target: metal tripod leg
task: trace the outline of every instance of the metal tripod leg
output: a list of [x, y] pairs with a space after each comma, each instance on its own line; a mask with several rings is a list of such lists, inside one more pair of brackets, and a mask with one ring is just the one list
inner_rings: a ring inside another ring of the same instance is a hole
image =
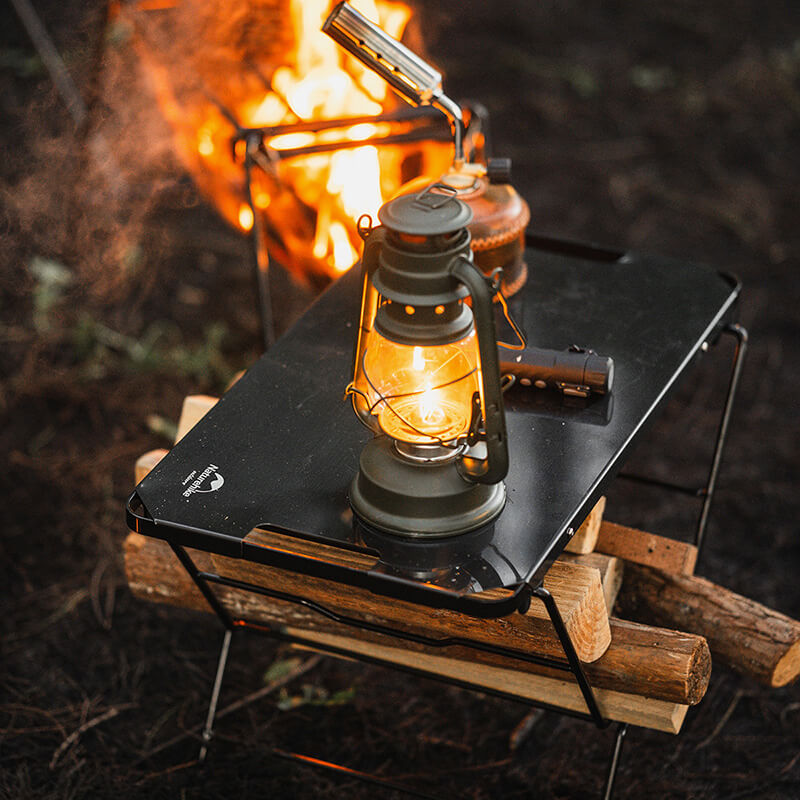
[[206, 720], [202, 733], [202, 742], [198, 757], [199, 762], [204, 761], [207, 755], [209, 743], [213, 735], [213, 728], [222, 682], [227, 664], [234, 624], [233, 619], [201, 576], [190, 556], [183, 547], [170, 543], [171, 548], [210, 606], [225, 627], [225, 631], [219, 657]]
[[207, 755], [209, 744], [213, 735], [213, 728], [222, 682], [227, 663], [232, 635], [232, 629], [225, 629], [222, 646], [220, 651], [216, 673], [206, 720], [202, 733], [202, 742], [198, 757], [199, 762], [204, 761]]
[[624, 739], [627, 733], [628, 727], [628, 723], [620, 723], [617, 728], [614, 745], [609, 763], [608, 770], [603, 793], [603, 800], [611, 800], [613, 793], [614, 784], [621, 754]]
[[727, 436], [732, 409], [737, 392], [748, 341], [748, 334], [745, 328], [738, 324], [730, 324], [722, 332], [735, 336], [737, 340], [726, 398], [717, 434], [715, 446], [708, 478], [706, 485], [701, 492], [704, 500], [695, 535], [695, 544], [698, 550], [699, 557], [704, 540], [708, 518], [715, 491], [723, 451]]

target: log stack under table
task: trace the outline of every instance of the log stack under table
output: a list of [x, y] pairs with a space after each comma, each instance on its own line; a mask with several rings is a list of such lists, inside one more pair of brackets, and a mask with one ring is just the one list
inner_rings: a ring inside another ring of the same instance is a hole
[[[691, 545], [605, 521], [603, 497], [545, 576], [544, 585], [554, 597], [605, 718], [677, 734], [689, 707], [702, 699], [710, 677], [712, 656], [768, 686], [783, 686], [800, 674], [800, 623], [693, 574], [698, 551]], [[574, 711], [587, 711], [579, 687], [570, 673], [467, 647], [430, 647], [337, 623], [304, 606], [218, 585], [217, 596], [235, 619], [278, 628], [312, 646], [317, 645], [440, 676]], [[534, 599], [528, 612], [490, 620], [475, 619], [452, 611], [426, 608], [378, 596], [369, 592], [246, 561], [189, 550], [199, 569], [308, 598], [343, 615], [430, 637], [454, 637], [498, 645], [514, 651], [559, 658], [564, 653], [543, 605]], [[144, 599], [210, 612], [210, 607], [165, 542], [130, 533], [125, 542], [125, 565], [132, 593]], [[255, 545], [313, 549], [315, 556], [356, 567], [372, 563], [366, 556], [255, 529], [246, 538]], [[216, 403], [215, 397], [187, 396], [178, 427], [178, 440]], [[163, 449], [142, 455], [136, 466], [137, 484], [167, 452]], [[628, 620], [611, 615], [615, 608]]]

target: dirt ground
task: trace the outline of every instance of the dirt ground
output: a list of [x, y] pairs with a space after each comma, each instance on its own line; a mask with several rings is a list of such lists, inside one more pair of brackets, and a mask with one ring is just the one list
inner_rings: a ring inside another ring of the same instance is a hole
[[[135, 173], [135, 209], [114, 231], [91, 223], [110, 208], [105, 196], [87, 196], [85, 155], [69, 118], [15, 14], [5, 6], [0, 31], [0, 429], [2, 524], [0, 543], [0, 795], [4, 798], [124, 798], [389, 797], [388, 792], [275, 759], [268, 747], [292, 749], [429, 786], [434, 795], [472, 798], [588, 798], [599, 792], [612, 737], [581, 722], [546, 714], [514, 753], [508, 736], [526, 713], [525, 707], [346, 662], [326, 660], [277, 694], [222, 718], [208, 764], [196, 766], [194, 733], [203, 720], [221, 633], [214, 619], [139, 602], [127, 590], [121, 562], [124, 502], [132, 487], [132, 465], [139, 454], [167, 443], [185, 393], [219, 393], [231, 375], [258, 357], [258, 331], [244, 241], [207, 208], [166, 150]], [[516, 184], [532, 206], [532, 229], [541, 233], [666, 253], [735, 272], [745, 284], [739, 316], [752, 338], [700, 574], [800, 618], [800, 495], [798, 491], [800, 296], [800, 4], [738, 0], [668, 3], [495, 0], [448, 3], [419, 2], [428, 50], [439, 60], [452, 95], [479, 99], [491, 110], [495, 153], [514, 158]], [[616, 789], [618, 798], [800, 798], [800, 687], [768, 691], [715, 664], [710, 689], [677, 738], [633, 728], [629, 735]], [[731, 345], [724, 342], [705, 358], [633, 461], [655, 475], [702, 479], [724, 387]], [[85, 95], [94, 97], [104, 10], [99, 1], [35, 3]], [[661, 533], [688, 537], [697, 509], [687, 500], [618, 482], [609, 496], [608, 518]], [[245, 634], [235, 641], [220, 706], [256, 691], [292, 657], [279, 645]], [[279, 324], [285, 328], [310, 296], [278, 274]], [[136, 144], [144, 153], [157, 139], [149, 129]], [[101, 93], [91, 113], [107, 114]]]

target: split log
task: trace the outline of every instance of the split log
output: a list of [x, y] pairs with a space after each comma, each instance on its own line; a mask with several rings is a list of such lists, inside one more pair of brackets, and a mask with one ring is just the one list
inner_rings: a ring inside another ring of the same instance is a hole
[[137, 486], [146, 476], [169, 452], [165, 449], [154, 449], [144, 454], [137, 459], [135, 466], [135, 481]]
[[219, 398], [205, 395], [188, 395], [184, 400], [177, 428], [176, 443], [180, 441], [218, 401]]
[[[611, 619], [612, 642], [602, 657], [584, 667], [591, 685], [623, 695], [640, 695], [649, 699], [684, 705], [697, 703], [705, 693], [710, 673], [710, 656], [705, 640], [698, 636]], [[558, 684], [575, 682], [567, 673], [517, 659], [513, 659], [465, 647], [432, 648], [405, 641], [399, 648], [397, 639], [354, 629], [334, 622], [302, 606], [216, 585], [214, 590], [234, 617], [257, 623], [284, 627], [307, 638], [319, 635], [332, 635], [352, 642], [356, 652], [367, 652], [360, 649], [367, 643], [462, 662], [461, 680], [473, 682], [473, 664], [555, 680]], [[125, 563], [130, 589], [140, 598], [209, 612], [207, 603], [173, 555], [166, 543], [131, 533], [125, 542]], [[192, 556], [200, 569], [213, 569], [211, 555], [192, 550]]]
[[[532, 674], [514, 669], [505, 669], [478, 663], [466, 663], [460, 660], [346, 638], [324, 633], [314, 633], [313, 636], [320, 645], [348, 648], [351, 652], [364, 654], [388, 664], [407, 666], [430, 674], [468, 682], [477, 689], [484, 688], [502, 692], [524, 699], [578, 712], [586, 712], [586, 706], [577, 684], [573, 681]], [[679, 732], [688, 709], [686, 705], [601, 688], [597, 688], [594, 693], [600, 712], [606, 719], [635, 725], [674, 734]], [[298, 634], [309, 636], [307, 632], [298, 631]]]
[[624, 561], [616, 557], [600, 553], [591, 552], [579, 555], [564, 552], [558, 559], [559, 562], [570, 564], [574, 563], [598, 569], [600, 573], [601, 582], [607, 608], [610, 612], [613, 608], [622, 584], [624, 569]]
[[625, 581], [619, 596], [618, 605], [622, 614], [636, 620], [699, 634], [707, 639], [715, 659], [770, 687], [779, 687], [794, 681], [800, 673], [800, 622], [779, 613], [703, 578], [670, 573], [634, 564], [627, 564]]
[[[535, 599], [526, 614], [515, 613], [496, 619], [479, 619], [446, 609], [429, 608], [408, 602], [383, 598], [367, 590], [326, 580], [315, 579], [293, 572], [242, 560], [213, 555], [212, 560], [218, 572], [242, 581], [273, 588], [309, 599], [337, 612], [372, 621], [380, 621], [408, 632], [441, 638], [456, 637], [485, 642], [523, 652], [536, 652], [546, 656], [561, 657], [563, 650], [544, 605]], [[594, 662], [606, 651], [612, 639], [599, 569], [578, 564], [568, 564], [556, 561], [544, 577], [544, 586], [551, 592], [581, 661]], [[248, 535], [247, 542], [276, 548], [289, 547], [296, 552], [308, 551], [333, 563], [345, 563], [349, 566], [366, 569], [373, 565], [374, 558], [336, 548], [323, 548], [315, 544], [256, 529]], [[510, 590], [496, 589], [482, 593], [486, 600], [508, 594]]]
[[578, 554], [586, 554], [591, 552], [596, 549], [596, 544], [600, 530], [601, 524], [606, 503], [606, 497], [601, 497], [584, 521], [567, 544], [565, 548], [567, 552]]
[[697, 549], [694, 545], [603, 520], [599, 528], [599, 533], [595, 549], [600, 552], [619, 557], [627, 561], [663, 570], [669, 572], [687, 575], [693, 574], [697, 559]]

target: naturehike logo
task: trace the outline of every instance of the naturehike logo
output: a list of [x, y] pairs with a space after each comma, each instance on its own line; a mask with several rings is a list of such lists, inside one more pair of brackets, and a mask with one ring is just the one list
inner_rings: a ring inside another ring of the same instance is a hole
[[[224, 477], [216, 470], [220, 469], [215, 465], [211, 464], [199, 473], [193, 471], [183, 480], [183, 484], [186, 488], [183, 492], [183, 496], [188, 498], [195, 493], [206, 493], [215, 491], [222, 487], [224, 483]], [[207, 487], [201, 488], [206, 480], [213, 475], [214, 476], [209, 483]]]

